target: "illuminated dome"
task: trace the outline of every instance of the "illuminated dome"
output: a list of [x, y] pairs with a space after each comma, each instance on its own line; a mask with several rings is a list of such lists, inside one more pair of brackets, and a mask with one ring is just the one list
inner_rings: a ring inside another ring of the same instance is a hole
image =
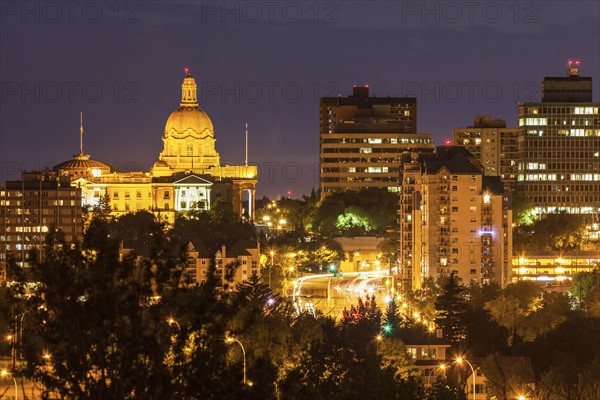
[[199, 138], [214, 137], [214, 130], [212, 122], [206, 113], [198, 106], [197, 99], [197, 85], [195, 80], [188, 71], [182, 85], [182, 98], [180, 107], [171, 114], [168, 119], [165, 126], [165, 136], [174, 136], [181, 137], [192, 136]]
[[168, 168], [168, 164], [164, 161], [163, 160], [159, 160], [154, 163], [153, 168]]
[[90, 159], [90, 155], [81, 153], [73, 156], [75, 157], [72, 159], [55, 165], [53, 169], [61, 175], [65, 175], [75, 177], [79, 176], [84, 177], [98, 177], [110, 173], [110, 167], [104, 163]]

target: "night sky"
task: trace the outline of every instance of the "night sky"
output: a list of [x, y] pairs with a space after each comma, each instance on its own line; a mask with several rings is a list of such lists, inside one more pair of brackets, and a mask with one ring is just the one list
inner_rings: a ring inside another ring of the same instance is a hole
[[539, 87], [542, 76], [564, 76], [567, 59], [581, 59], [583, 76], [594, 77], [594, 101], [598, 101], [600, 78], [600, 1], [471, 2], [304, 2], [98, 1], [48, 2], [0, 0], [0, 78], [1, 82], [0, 139], [1, 181], [19, 178], [21, 169], [39, 169], [71, 158], [79, 147], [79, 111], [84, 113], [84, 149], [92, 158], [128, 170], [149, 170], [162, 148], [161, 138], [168, 115], [178, 107], [184, 67], [189, 66], [198, 83], [200, 105], [212, 119], [222, 163], [244, 163], [244, 122], [250, 123], [250, 163], [258, 164], [262, 173], [257, 195], [273, 197], [291, 190], [294, 198], [318, 186], [318, 96], [350, 95], [353, 84], [369, 84], [372, 95], [410, 95], [418, 98], [418, 132], [433, 134], [438, 144], [451, 137], [451, 128], [472, 125], [475, 114], [487, 114], [507, 120], [508, 126], [516, 126], [516, 101], [539, 101]]

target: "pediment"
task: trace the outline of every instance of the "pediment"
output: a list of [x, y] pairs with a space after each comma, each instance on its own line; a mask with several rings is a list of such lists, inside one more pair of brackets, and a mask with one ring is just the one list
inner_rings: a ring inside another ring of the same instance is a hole
[[198, 176], [193, 174], [191, 174], [179, 180], [174, 182], [173, 185], [178, 186], [211, 186], [214, 184], [213, 183]]

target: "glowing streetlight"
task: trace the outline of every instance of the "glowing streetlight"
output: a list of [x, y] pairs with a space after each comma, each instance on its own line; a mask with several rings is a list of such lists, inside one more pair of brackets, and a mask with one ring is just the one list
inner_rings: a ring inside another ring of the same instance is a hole
[[0, 371], [0, 376], [5, 377], [9, 375], [11, 375], [12, 378], [14, 383], [15, 399], [16, 400], [18, 400], [18, 387], [17, 382], [14, 376], [6, 370], [4, 369]]
[[466, 358], [462, 357], [457, 357], [456, 360], [457, 363], [460, 364], [464, 361], [468, 364], [472, 371], [473, 375], [473, 400], [477, 399], [476, 398], [476, 374], [474, 369], [472, 365]]
[[427, 378], [427, 384], [429, 387], [430, 383], [430, 379], [436, 370], [438, 369], [442, 371], [445, 371], [446, 367], [446, 365], [442, 363], [435, 367], [434, 367], [428, 375]]
[[525, 396], [521, 395], [516, 399], [521, 400], [527, 400]]
[[167, 322], [169, 325], [170, 326], [176, 325], [179, 331], [181, 331], [180, 325], [178, 323], [173, 317], [169, 317], [167, 320]]
[[252, 386], [252, 383], [248, 383], [247, 381], [246, 372], [246, 354], [245, 349], [241, 342], [237, 339], [229, 336], [227, 337], [226, 338], [226, 343], [230, 344], [234, 342], [238, 343], [242, 350], [243, 356], [243, 383], [244, 385], [249, 384], [247, 385]]

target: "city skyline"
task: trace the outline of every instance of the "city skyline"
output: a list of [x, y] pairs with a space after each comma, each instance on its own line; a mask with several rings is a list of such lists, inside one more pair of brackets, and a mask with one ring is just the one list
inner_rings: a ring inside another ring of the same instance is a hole
[[[419, 133], [431, 133], [438, 145], [452, 138], [452, 129], [470, 124], [474, 115], [490, 115], [507, 121], [508, 128], [517, 126], [517, 101], [538, 101], [543, 76], [564, 76], [567, 58], [582, 59], [582, 76], [591, 76], [598, 94], [600, 62], [598, 33], [600, 7], [593, 3], [564, 4], [525, 2], [515, 9], [505, 4], [499, 19], [492, 18], [492, 1], [481, 5], [469, 19], [465, 8], [459, 20], [438, 2], [431, 13], [416, 8], [422, 3], [404, 2], [394, 6], [376, 3], [366, 11], [356, 3], [320, 3], [317, 11], [299, 3], [303, 17], [294, 23], [289, 5], [286, 14], [274, 11], [272, 23], [263, 9], [257, 22], [250, 18], [250, 10], [234, 2], [229, 14], [220, 11], [218, 2], [181, 3], [179, 8], [169, 4], [130, 2], [116, 13], [105, 6], [97, 23], [87, 14], [74, 11], [72, 23], [66, 9], [55, 23], [49, 11], [34, 1], [32, 13], [7, 8], [3, 1], [0, 75], [2, 83], [0, 135], [1, 181], [19, 178], [21, 169], [31, 170], [58, 164], [78, 152], [79, 111], [83, 111], [85, 128], [84, 148], [92, 157], [128, 170], [148, 170], [160, 150], [164, 122], [178, 101], [176, 88], [188, 66], [199, 81], [199, 103], [215, 123], [216, 148], [231, 164], [244, 162], [244, 124], [249, 123], [250, 137], [249, 162], [258, 165], [262, 174], [257, 189], [258, 197], [291, 193], [294, 198], [318, 187], [318, 119], [319, 97], [351, 94], [352, 85], [369, 84], [374, 95], [417, 97]], [[103, 90], [100, 96], [93, 94], [96, 88]]]

